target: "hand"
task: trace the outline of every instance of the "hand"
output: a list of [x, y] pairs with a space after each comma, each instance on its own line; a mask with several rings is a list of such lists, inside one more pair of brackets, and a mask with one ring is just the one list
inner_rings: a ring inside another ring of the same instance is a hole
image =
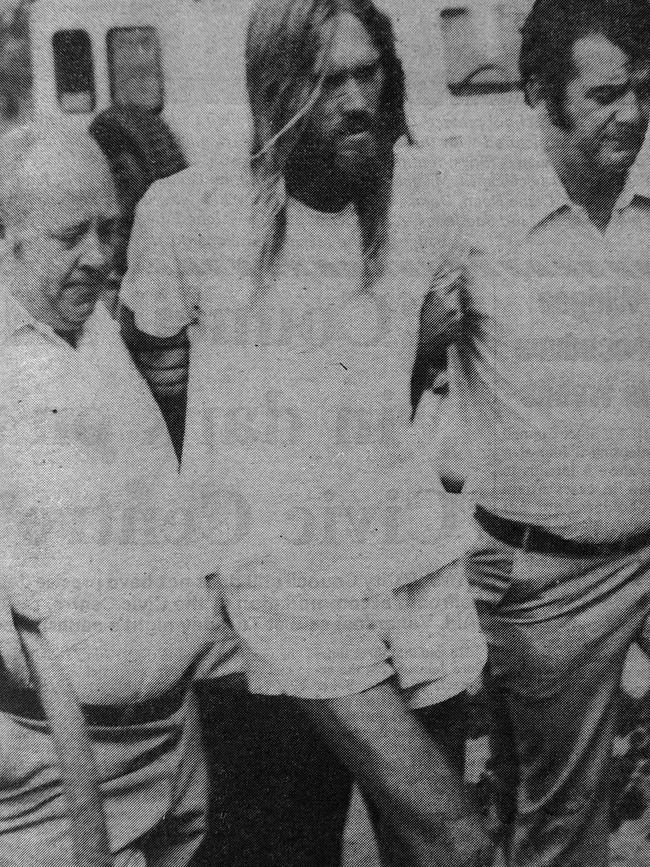
[[430, 291], [425, 298], [422, 309], [421, 318], [421, 343], [425, 346], [439, 343], [444, 334], [443, 343], [447, 345], [455, 340], [460, 334], [464, 310], [464, 299], [466, 288], [466, 275], [463, 267], [455, 267], [450, 269], [440, 268], [433, 276]]
[[44, 619], [43, 613], [36, 610], [35, 606], [28, 600], [20, 598], [19, 594], [9, 592], [5, 585], [0, 585], [0, 669], [20, 685], [26, 687], [31, 686], [31, 679], [26, 657], [15, 622], [14, 617], [18, 617], [34, 628], [38, 627]]

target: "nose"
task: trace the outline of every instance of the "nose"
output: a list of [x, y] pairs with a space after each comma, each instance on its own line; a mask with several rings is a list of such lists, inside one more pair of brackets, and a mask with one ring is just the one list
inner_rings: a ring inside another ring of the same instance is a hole
[[638, 95], [631, 87], [621, 99], [617, 107], [616, 118], [618, 123], [634, 126], [640, 121], [642, 113]]
[[350, 75], [345, 83], [342, 97], [342, 101], [344, 109], [348, 114], [363, 113], [367, 111], [368, 105], [363, 89], [355, 76]]
[[87, 234], [78, 262], [79, 265], [88, 269], [100, 271], [105, 269], [109, 266], [112, 256], [112, 246], [108, 243], [100, 238], [96, 227], [92, 227]]

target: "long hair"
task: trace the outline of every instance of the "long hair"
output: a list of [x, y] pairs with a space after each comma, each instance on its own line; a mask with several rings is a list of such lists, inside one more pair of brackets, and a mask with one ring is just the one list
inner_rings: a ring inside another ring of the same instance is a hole
[[[301, 136], [310, 112], [320, 96], [329, 52], [320, 39], [327, 21], [343, 11], [355, 15], [365, 27], [379, 51], [385, 78], [381, 107], [383, 124], [392, 146], [401, 136], [411, 139], [405, 113], [405, 89], [403, 67], [396, 53], [394, 33], [390, 19], [369, 0], [256, 0], [249, 22], [246, 49], [246, 77], [253, 122], [250, 150], [253, 187], [254, 286], [257, 295], [263, 295], [270, 279], [276, 274], [279, 258], [285, 243], [287, 196], [283, 179], [287, 163]], [[393, 155], [391, 146], [385, 172], [381, 172], [362, 200], [356, 203], [362, 240], [363, 268], [363, 288], [370, 289], [383, 272], [388, 244], [393, 168]]]

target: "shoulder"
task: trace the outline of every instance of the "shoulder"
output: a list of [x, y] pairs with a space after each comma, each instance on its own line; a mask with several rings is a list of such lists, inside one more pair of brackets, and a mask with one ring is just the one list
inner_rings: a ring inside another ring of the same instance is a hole
[[398, 229], [430, 227], [433, 222], [440, 222], [437, 218], [443, 210], [447, 210], [443, 173], [436, 153], [428, 147], [415, 144], [411, 146], [399, 144], [395, 150], [395, 165], [393, 183], [392, 221]]
[[430, 274], [434, 273], [442, 262], [454, 257], [452, 252], [466, 243], [470, 236], [462, 210], [457, 205], [449, 189], [445, 163], [439, 148], [428, 145], [409, 147], [396, 148], [396, 159], [391, 220], [393, 235], [393, 244], [401, 259], [415, 260]]
[[212, 221], [216, 217], [227, 223], [237, 217], [241, 220], [242, 206], [249, 201], [250, 195], [248, 182], [243, 167], [232, 167], [229, 171], [210, 165], [198, 164], [172, 176], [158, 181], [151, 185], [140, 204], [139, 211], [148, 215], [161, 214], [167, 223], [180, 228], [188, 224], [196, 224], [209, 217]]

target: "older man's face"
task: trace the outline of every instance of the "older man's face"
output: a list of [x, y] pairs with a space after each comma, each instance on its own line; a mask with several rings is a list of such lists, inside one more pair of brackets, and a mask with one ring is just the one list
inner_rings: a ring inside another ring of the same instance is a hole
[[600, 33], [580, 38], [573, 47], [575, 74], [566, 85], [565, 108], [568, 126], [563, 147], [567, 164], [572, 164], [596, 178], [624, 172], [633, 164], [644, 141], [650, 114], [650, 62], [634, 65], [623, 50]]
[[78, 153], [62, 164], [42, 167], [44, 171], [38, 185], [38, 172], [29, 195], [26, 220], [17, 235], [16, 257], [26, 279], [38, 288], [49, 302], [52, 320], [47, 323], [57, 330], [78, 331], [91, 313], [113, 262], [119, 215], [113, 184], [108, 167], [100, 157]]
[[340, 13], [329, 21], [322, 37], [323, 46], [331, 44], [324, 77], [323, 92], [310, 117], [305, 133], [304, 145], [330, 162], [332, 166], [352, 177], [364, 175], [376, 162], [384, 134], [381, 121], [385, 74], [382, 66], [380, 53], [362, 23], [352, 14]]

